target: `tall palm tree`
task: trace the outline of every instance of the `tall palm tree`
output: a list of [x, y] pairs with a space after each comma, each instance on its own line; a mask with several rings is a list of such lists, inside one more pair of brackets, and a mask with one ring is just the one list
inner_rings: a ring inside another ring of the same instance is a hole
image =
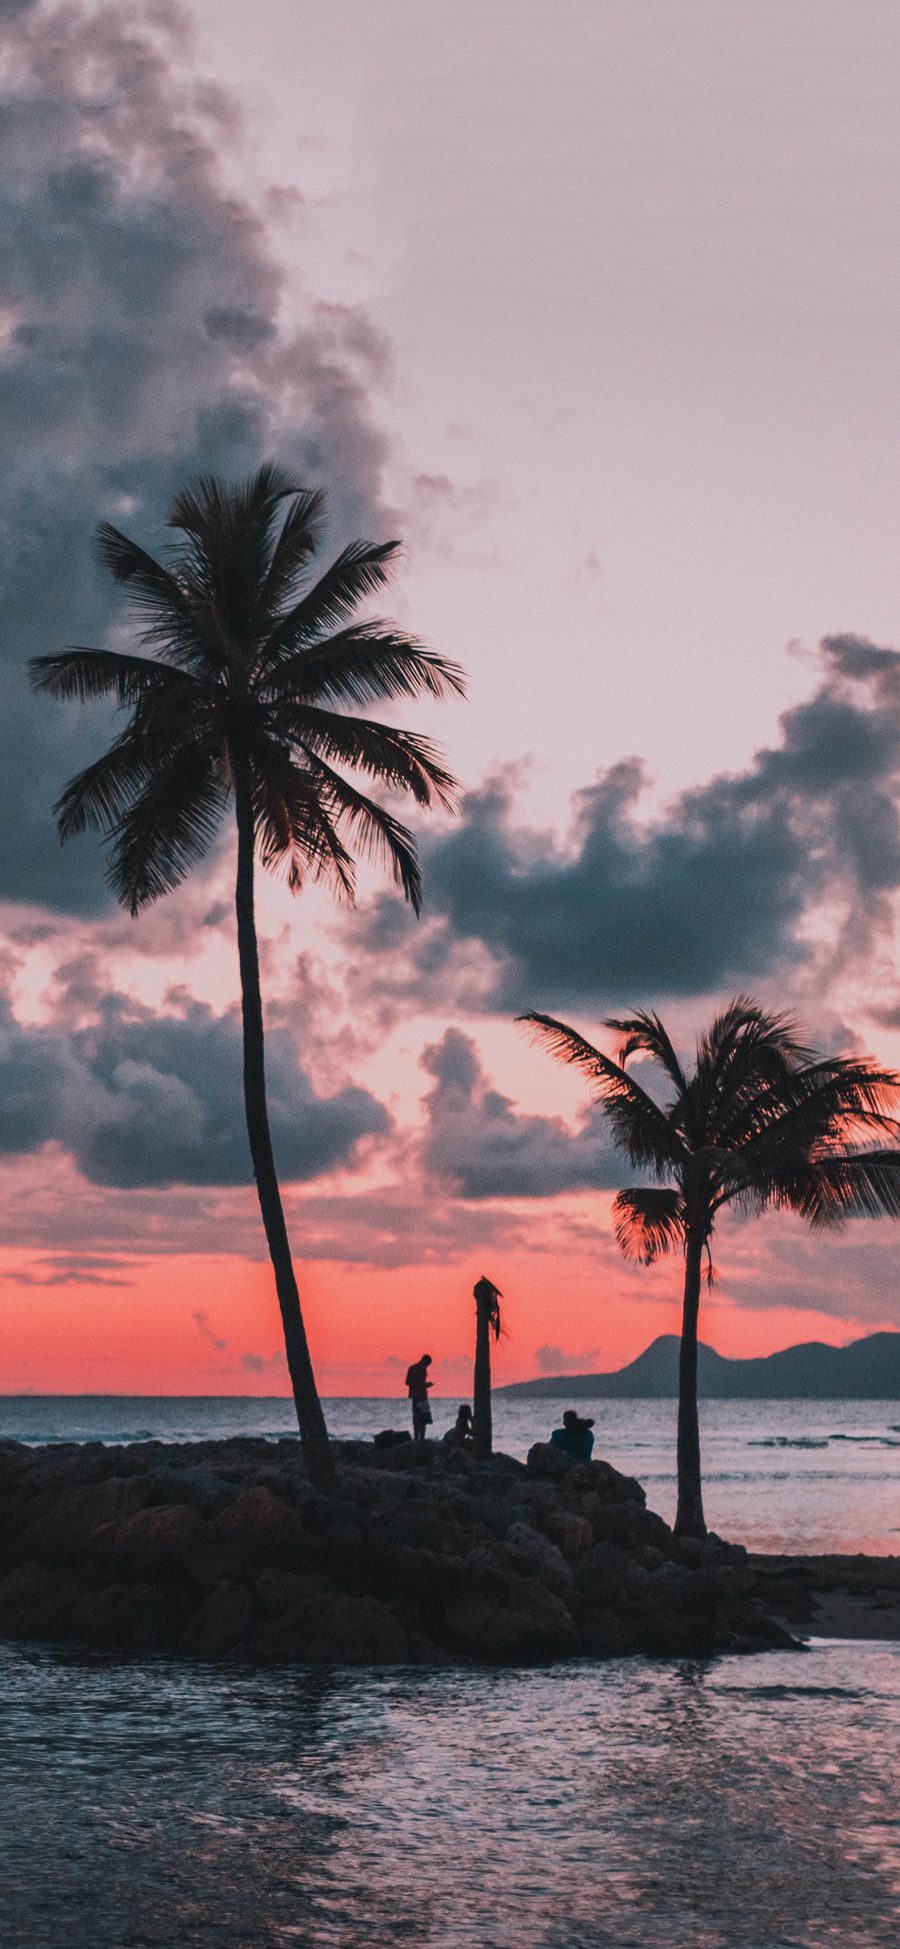
[[482, 1275], [473, 1290], [476, 1306], [476, 1343], [473, 1385], [473, 1448], [476, 1461], [490, 1460], [492, 1449], [491, 1336], [499, 1340], [502, 1328], [499, 1300], [503, 1297], [499, 1290], [486, 1276]]
[[[779, 1209], [798, 1213], [816, 1228], [835, 1226], [851, 1216], [900, 1215], [900, 1149], [856, 1149], [858, 1139], [900, 1131], [889, 1110], [900, 1095], [900, 1076], [859, 1057], [822, 1057], [803, 1045], [790, 1018], [766, 1012], [747, 997], [738, 996], [714, 1021], [698, 1042], [694, 1072], [688, 1076], [658, 1015], [642, 1011], [604, 1024], [623, 1037], [617, 1061], [597, 1050], [571, 1027], [538, 1012], [521, 1017], [551, 1054], [586, 1073], [608, 1115], [614, 1138], [637, 1168], [670, 1184], [620, 1190], [613, 1204], [617, 1240], [625, 1256], [648, 1265], [677, 1248], [683, 1252], [685, 1272], [679, 1371], [677, 1534], [704, 1536], [697, 1392], [697, 1331], [704, 1257], [710, 1284], [713, 1274], [711, 1243], [718, 1214], [730, 1203], [750, 1214]], [[634, 1055], [655, 1063], [668, 1083], [667, 1099], [661, 1105], [625, 1067]]]
[[176, 496], [168, 523], [180, 536], [160, 562], [107, 522], [98, 529], [99, 556], [129, 597], [139, 622], [136, 641], [148, 654], [75, 647], [31, 662], [35, 688], [63, 699], [111, 698], [130, 715], [106, 754], [70, 781], [54, 809], [63, 841], [91, 827], [110, 839], [106, 878], [132, 916], [176, 885], [208, 851], [230, 804], [237, 827], [236, 915], [243, 1021], [243, 1089], [251, 1159], [274, 1274], [305, 1461], [312, 1480], [327, 1489], [335, 1478], [307, 1341], [273, 1154], [266, 1098], [263, 1018], [254, 901], [255, 862], [284, 871], [294, 893], [313, 878], [353, 900], [355, 868], [349, 844], [383, 858], [416, 911], [421, 903], [420, 875], [412, 833], [345, 775], [359, 772], [425, 806], [452, 804], [455, 784], [429, 740], [362, 715], [371, 702], [463, 690], [460, 672], [450, 663], [389, 626], [353, 619], [360, 602], [382, 587], [398, 544], [353, 542], [314, 580], [312, 569], [324, 508], [323, 494], [301, 488], [271, 463], [238, 486], [208, 476]]

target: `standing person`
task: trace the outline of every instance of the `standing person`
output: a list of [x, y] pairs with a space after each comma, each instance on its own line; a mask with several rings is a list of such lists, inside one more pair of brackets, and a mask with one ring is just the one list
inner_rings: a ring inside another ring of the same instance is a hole
[[427, 1426], [433, 1421], [428, 1396], [432, 1383], [427, 1376], [427, 1371], [433, 1358], [427, 1352], [419, 1361], [411, 1365], [407, 1371], [405, 1383], [407, 1387], [412, 1410], [413, 1434], [415, 1440], [424, 1440]]

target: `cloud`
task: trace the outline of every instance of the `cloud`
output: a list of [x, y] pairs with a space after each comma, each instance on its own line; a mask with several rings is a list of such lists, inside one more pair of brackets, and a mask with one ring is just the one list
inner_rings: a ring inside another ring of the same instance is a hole
[[134, 1285], [134, 1279], [123, 1275], [122, 1269], [127, 1262], [115, 1257], [73, 1253], [48, 1256], [31, 1267], [11, 1268], [3, 1271], [2, 1277], [6, 1282], [31, 1287], [126, 1287]]
[[426, 1169], [468, 1200], [500, 1198], [543, 1198], [574, 1190], [616, 1188], [635, 1175], [610, 1141], [601, 1109], [589, 1103], [571, 1132], [561, 1118], [517, 1113], [511, 1100], [489, 1086], [472, 1038], [452, 1027], [437, 1044], [427, 1046], [421, 1059], [424, 1068], [436, 1080], [426, 1099], [427, 1129], [422, 1150]]
[[[181, 1184], [214, 1186], [245, 1185], [251, 1178], [241, 1093], [241, 1030], [236, 1010], [220, 1017], [200, 1002], [186, 1000], [181, 1013], [154, 1013], [118, 994], [110, 994], [90, 1026], [70, 1031], [61, 1026], [23, 1027], [6, 1006], [0, 1014], [0, 1154], [30, 1153], [51, 1142], [63, 1147], [90, 1183], [117, 1188], [160, 1187]], [[324, 1096], [316, 1094], [300, 1065], [288, 1032], [276, 1028], [267, 1041], [270, 1116], [277, 1163], [285, 1182], [307, 1181], [352, 1162], [361, 1138], [385, 1134], [390, 1124], [386, 1110], [368, 1091], [349, 1085]]]
[[547, 1344], [535, 1348], [535, 1359], [539, 1373], [546, 1375], [590, 1371], [591, 1363], [599, 1357], [599, 1349], [593, 1348], [576, 1352], [567, 1352], [557, 1345]]
[[809, 921], [818, 912], [829, 911], [838, 954], [859, 957], [890, 917], [892, 896], [900, 884], [900, 836], [896, 800], [900, 760], [900, 654], [845, 635], [823, 642], [824, 677], [812, 698], [782, 716], [780, 742], [759, 751], [745, 772], [721, 775], [678, 796], [661, 815], [643, 821], [639, 806], [647, 781], [639, 759], [624, 759], [575, 795], [569, 841], [527, 828], [517, 817], [513, 787], [506, 776], [467, 796], [457, 828], [425, 842], [427, 927], [417, 936], [393, 896], [380, 895], [368, 917], [368, 938], [395, 959], [406, 998], [426, 1006], [445, 997], [449, 972], [479, 948], [491, 956], [481, 993], [482, 1005], [505, 1011], [687, 996], [812, 966]]
[[235, 110], [217, 88], [182, 86], [175, 74], [186, 69], [184, 26], [174, 8], [86, 7], [68, 2], [57, 7], [0, 7], [0, 54], [5, 77], [0, 107], [4, 162], [0, 193], [0, 654], [0, 895], [87, 913], [109, 904], [95, 842], [81, 842], [61, 853], [49, 809], [68, 775], [99, 748], [110, 720], [99, 709], [79, 714], [28, 695], [25, 659], [68, 642], [103, 641], [117, 613], [114, 591], [93, 560], [92, 533], [98, 518], [110, 518], [155, 548], [173, 488], [204, 468], [240, 475], [271, 449], [331, 492], [335, 544], [360, 530], [382, 532], [381, 477], [386, 445], [372, 419], [371, 392], [384, 373], [386, 351], [366, 318], [353, 308], [310, 306], [302, 328], [285, 333], [279, 321], [283, 282], [261, 223], [224, 185], [217, 156], [236, 140]]
[[226, 1339], [216, 1334], [209, 1322], [208, 1317], [204, 1310], [198, 1309], [192, 1313], [192, 1318], [200, 1335], [218, 1352], [226, 1352], [228, 1343]]

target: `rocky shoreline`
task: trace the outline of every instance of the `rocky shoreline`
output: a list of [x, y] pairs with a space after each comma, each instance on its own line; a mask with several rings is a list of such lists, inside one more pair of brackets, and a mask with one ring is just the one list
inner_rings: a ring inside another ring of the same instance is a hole
[[900, 1640], [900, 1558], [837, 1554], [813, 1556], [753, 1556], [751, 1560], [759, 1590], [775, 1615], [802, 1635], [873, 1640]]
[[324, 1498], [308, 1484], [296, 1440], [234, 1439], [191, 1444], [73, 1445], [38, 1448], [0, 1441], [0, 1636], [14, 1640], [71, 1643], [118, 1653], [340, 1664], [514, 1664], [579, 1657], [709, 1655], [719, 1651], [748, 1652], [796, 1643], [744, 1548], [716, 1539], [680, 1541], [647, 1505], [640, 1485], [600, 1460], [578, 1465], [543, 1443], [532, 1448], [526, 1465], [499, 1454], [486, 1466], [438, 1442], [336, 1443], [338, 1494]]

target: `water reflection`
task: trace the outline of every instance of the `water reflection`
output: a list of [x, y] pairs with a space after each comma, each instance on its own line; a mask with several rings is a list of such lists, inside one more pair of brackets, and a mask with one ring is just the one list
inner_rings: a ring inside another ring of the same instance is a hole
[[0, 1941], [18, 1949], [272, 1949], [276, 1947], [478, 1949], [797, 1949], [867, 1949], [893, 1941], [900, 1882], [900, 1831], [896, 1811], [900, 1646], [816, 1646], [799, 1671], [794, 1659], [565, 1667], [536, 1673], [240, 1673], [1, 1652], [3, 1752], [0, 1810], [6, 1844]]

